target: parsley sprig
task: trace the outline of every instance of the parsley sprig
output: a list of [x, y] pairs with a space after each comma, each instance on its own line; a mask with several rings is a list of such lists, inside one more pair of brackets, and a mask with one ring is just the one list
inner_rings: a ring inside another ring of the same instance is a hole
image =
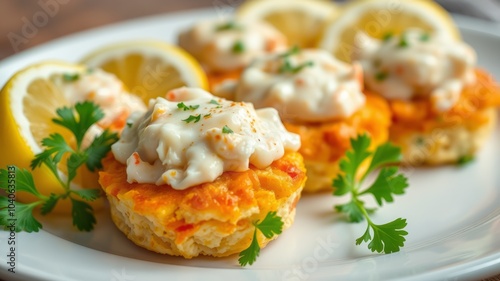
[[295, 74], [307, 67], [310, 67], [314, 65], [314, 61], [307, 61], [301, 64], [297, 65], [293, 65], [291, 61], [290, 62], [290, 57], [299, 53], [300, 53], [300, 49], [297, 45], [291, 48], [291, 49], [284, 53], [278, 56], [283, 60], [283, 64], [280, 66], [279, 71], [281, 73], [288, 73]]
[[[104, 113], [98, 106], [90, 101], [75, 104], [74, 108], [64, 107], [56, 110], [57, 118], [51, 119], [54, 123], [66, 128], [73, 134], [76, 143], [74, 148], [57, 132], [42, 140], [43, 151], [37, 154], [31, 163], [31, 169], [35, 169], [45, 164], [63, 187], [64, 192], [60, 194], [52, 193], [48, 196], [42, 195], [37, 189], [30, 171], [13, 166], [6, 169], [0, 169], [0, 188], [8, 192], [9, 181], [15, 173], [16, 192], [23, 191], [34, 195], [38, 200], [31, 203], [23, 203], [15, 201], [15, 213], [9, 211], [8, 206], [11, 200], [4, 196], [0, 197], [0, 225], [8, 227], [8, 218], [16, 219], [16, 231], [38, 232], [42, 225], [33, 215], [34, 207], [41, 206], [40, 214], [45, 215], [51, 212], [60, 200], [69, 199], [72, 204], [72, 211], [73, 225], [80, 231], [91, 231], [96, 223], [92, 207], [86, 201], [94, 201], [101, 195], [100, 189], [90, 189], [76, 190], [71, 188], [71, 183], [77, 175], [77, 170], [84, 165], [91, 171], [102, 168], [101, 159], [111, 150], [111, 145], [119, 139], [117, 135], [106, 130], [100, 135], [95, 137], [89, 146], [83, 147], [84, 137], [90, 127], [104, 117]], [[65, 158], [67, 174], [65, 178], [58, 172], [58, 165]]]
[[[406, 240], [404, 236], [408, 234], [404, 229], [407, 226], [406, 219], [398, 218], [391, 222], [384, 224], [375, 224], [369, 216], [376, 210], [374, 209], [365, 207], [365, 203], [359, 198], [364, 195], [372, 195], [380, 207], [384, 202], [389, 203], [394, 201], [393, 195], [399, 195], [404, 194], [405, 190], [408, 186], [407, 178], [402, 174], [398, 174], [398, 167], [391, 165], [401, 161], [401, 149], [389, 143], [385, 143], [377, 147], [374, 152], [368, 150], [371, 142], [369, 135], [363, 134], [351, 140], [352, 149], [347, 152], [345, 157], [340, 161], [340, 168], [343, 173], [338, 175], [333, 181], [334, 195], [339, 196], [350, 194], [351, 200], [347, 203], [335, 206], [336, 211], [346, 214], [349, 221], [354, 222], [360, 222], [366, 219], [368, 224], [365, 233], [360, 237], [356, 239], [356, 245], [360, 245], [363, 242], [370, 242], [367, 247], [373, 252], [386, 253], [398, 252]], [[362, 189], [362, 185], [367, 176], [379, 168], [380, 170], [378, 175], [374, 181], [368, 188]], [[372, 158], [367, 169], [358, 180], [360, 168], [370, 155]]]
[[257, 221], [253, 223], [255, 227], [252, 241], [249, 247], [241, 252], [239, 255], [239, 263], [241, 266], [252, 265], [256, 260], [260, 253], [260, 246], [258, 242], [257, 233], [258, 229], [265, 237], [269, 239], [274, 236], [282, 233], [283, 224], [281, 217], [277, 216], [276, 212], [269, 212], [266, 216], [262, 222]]

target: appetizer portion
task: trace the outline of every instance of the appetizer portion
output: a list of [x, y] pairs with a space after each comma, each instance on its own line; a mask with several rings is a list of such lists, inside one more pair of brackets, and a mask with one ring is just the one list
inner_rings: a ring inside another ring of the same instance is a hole
[[[286, 131], [276, 111], [271, 108], [256, 110], [248, 103], [228, 101], [214, 96], [200, 89], [181, 88], [168, 92], [166, 99], [160, 98], [151, 101], [146, 115], [132, 115], [119, 141], [112, 146], [112, 155], [103, 161], [104, 170], [100, 174], [100, 182], [110, 202], [112, 219], [120, 230], [138, 245], [156, 252], [190, 258], [200, 255], [225, 256], [240, 252], [250, 245], [254, 231], [254, 222], [265, 219], [267, 213], [274, 212], [284, 221], [283, 229], [289, 228], [294, 219], [295, 211], [306, 177], [302, 156], [297, 151], [300, 146], [300, 137]], [[266, 245], [271, 239], [259, 234], [258, 241], [261, 246]]]
[[268, 23], [257, 21], [247, 22], [233, 19], [231, 20], [213, 20], [200, 22], [179, 35], [179, 46], [186, 50], [198, 60], [205, 70], [207, 74], [210, 87], [213, 91], [222, 95], [228, 91], [224, 89], [233, 83], [239, 76], [243, 68], [245, 67], [256, 58], [277, 51], [284, 50], [288, 47], [286, 37]]
[[390, 140], [402, 147], [404, 158], [403, 162], [407, 164], [433, 164], [454, 163], [465, 157], [472, 157], [481, 146], [492, 130], [496, 119], [495, 106], [500, 105], [500, 90], [490, 76], [485, 72], [476, 68], [476, 55], [473, 49], [465, 43], [425, 32], [419, 29], [409, 29], [398, 36], [387, 35], [383, 40], [373, 39], [360, 32], [352, 59], [361, 63], [365, 73], [365, 85], [368, 91], [381, 95], [389, 101], [393, 117], [393, 123], [390, 130]]
[[300, 135], [302, 144], [299, 151], [304, 157], [307, 170], [308, 180], [305, 187], [305, 191], [329, 190], [332, 180], [339, 172], [338, 161], [350, 147], [350, 139], [366, 131], [371, 137], [375, 146], [387, 140], [390, 121], [389, 109], [385, 101], [374, 95], [366, 95], [362, 94], [363, 74], [358, 64], [352, 66], [337, 60], [327, 52], [322, 50], [292, 48], [288, 52], [269, 55], [256, 60], [243, 72], [236, 89], [235, 100], [252, 102], [256, 108], [273, 107], [277, 109], [287, 129]]

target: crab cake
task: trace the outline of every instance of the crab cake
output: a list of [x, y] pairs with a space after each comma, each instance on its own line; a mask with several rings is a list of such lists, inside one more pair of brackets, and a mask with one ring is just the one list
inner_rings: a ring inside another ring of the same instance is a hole
[[235, 82], [239, 77], [243, 69], [256, 58], [276, 51], [285, 50], [287, 47], [287, 40], [285, 36], [271, 25], [265, 22], [254, 21], [248, 22], [235, 19], [227, 20], [214, 20], [199, 22], [179, 35], [179, 45], [195, 57], [201, 63], [207, 74], [212, 92], [217, 95], [228, 98], [232, 96]]
[[383, 40], [374, 39], [359, 33], [353, 59], [361, 64], [365, 73], [365, 85], [368, 91], [381, 95], [388, 100], [394, 120], [390, 130], [390, 140], [402, 148], [404, 163], [412, 165], [454, 163], [465, 157], [472, 157], [490, 135], [496, 121], [496, 108], [500, 103], [500, 90], [488, 74], [476, 68], [476, 55], [473, 49], [467, 44], [430, 34], [418, 29], [410, 29], [398, 36], [388, 36]]
[[[119, 229], [138, 245], [155, 252], [191, 258], [200, 255], [225, 256], [240, 252], [248, 247], [252, 239], [255, 221], [264, 219], [268, 212], [276, 212], [282, 219], [285, 230], [293, 223], [295, 211], [306, 177], [302, 156], [297, 151], [300, 145], [300, 137], [286, 131], [274, 108], [255, 110], [251, 104], [228, 101], [198, 89], [181, 88], [167, 93], [167, 100], [159, 97], [151, 102], [148, 112], [142, 116], [132, 116], [128, 122], [132, 125], [124, 130], [120, 139], [112, 148], [112, 154], [103, 161], [104, 168], [100, 175], [100, 182], [110, 202], [112, 219]], [[260, 234], [259, 245], [264, 246], [270, 241]]]
[[258, 59], [245, 69], [237, 85], [235, 100], [251, 102], [258, 108], [273, 107], [277, 109], [287, 129], [300, 135], [302, 144], [299, 152], [303, 155], [308, 177], [304, 190], [310, 192], [330, 190], [332, 181], [339, 172], [339, 161], [350, 147], [350, 139], [366, 132], [372, 139], [372, 147], [387, 141], [390, 122], [390, 112], [385, 100], [374, 95], [365, 96], [362, 92], [362, 71], [358, 65], [349, 65], [339, 61], [324, 50], [291, 48], [288, 52], [274, 54]]

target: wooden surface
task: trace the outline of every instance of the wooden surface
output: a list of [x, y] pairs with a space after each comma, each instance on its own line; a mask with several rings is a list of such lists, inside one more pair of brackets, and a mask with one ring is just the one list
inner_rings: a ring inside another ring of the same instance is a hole
[[[0, 7], [0, 60], [26, 49], [65, 35], [92, 28], [129, 19], [169, 12], [207, 7], [215, 7], [216, 3], [237, 4], [242, 0], [146, 0], [140, 1], [134, 0], [6, 0], [1, 0]], [[500, 275], [487, 280], [500, 281]]]
[[217, 2], [213, 0], [146, 0], [140, 1], [134, 0], [7, 0], [1, 0], [0, 5], [0, 60], [23, 50], [68, 34], [128, 19], [157, 14], [213, 6], [220, 2], [225, 3], [238, 3], [238, 0], [221, 0]]

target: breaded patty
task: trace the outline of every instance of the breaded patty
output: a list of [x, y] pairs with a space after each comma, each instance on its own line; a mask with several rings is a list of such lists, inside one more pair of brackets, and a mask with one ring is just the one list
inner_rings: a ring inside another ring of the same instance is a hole
[[476, 70], [477, 81], [473, 85], [465, 87], [458, 102], [449, 111], [442, 113], [437, 113], [433, 110], [430, 100], [426, 99], [410, 101], [393, 100], [389, 102], [393, 117], [393, 123], [390, 130], [390, 140], [402, 148], [403, 156], [403, 163], [411, 165], [420, 165], [424, 164], [433, 165], [457, 162], [462, 157], [474, 155], [488, 137], [493, 129], [496, 122], [496, 107], [500, 105], [500, 89], [490, 75], [481, 70]]
[[[271, 211], [276, 211], [284, 223], [283, 229], [290, 227], [294, 219], [296, 206], [306, 179], [306, 174], [302, 156], [296, 152], [286, 152], [282, 158], [273, 162], [269, 167], [261, 170], [252, 166], [249, 170], [242, 172], [225, 172], [213, 182], [201, 184], [182, 190], [174, 190], [168, 185], [163, 185], [128, 183], [124, 165], [115, 160], [111, 154], [103, 162], [104, 168], [100, 175], [99, 181], [109, 200], [112, 219], [119, 229], [136, 244], [150, 250], [160, 253], [191, 258], [199, 255], [226, 256], [240, 252], [250, 245], [254, 229], [253, 222], [262, 219]], [[270, 240], [259, 233], [259, 243], [263, 248]]]
[[359, 134], [368, 133], [372, 140], [371, 146], [375, 147], [387, 141], [391, 117], [389, 108], [386, 101], [382, 98], [369, 93], [366, 97], [366, 104], [354, 114], [347, 119], [320, 123], [308, 123], [300, 124], [284, 122], [286, 128], [289, 131], [300, 135], [302, 144], [299, 152], [303, 155], [307, 172], [307, 181], [303, 191], [314, 192], [322, 190], [330, 190], [332, 182], [339, 172], [339, 161], [350, 147], [350, 139], [355, 137]]

